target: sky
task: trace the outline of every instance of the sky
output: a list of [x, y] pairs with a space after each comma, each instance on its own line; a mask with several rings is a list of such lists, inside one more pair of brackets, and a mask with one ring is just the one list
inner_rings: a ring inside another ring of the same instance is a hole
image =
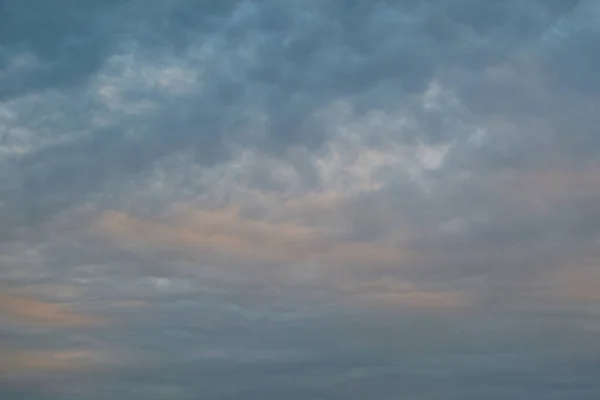
[[1, 0], [0, 5], [0, 397], [4, 400], [247, 400], [262, 399], [342, 400], [598, 399], [600, 395], [600, 59], [600, 2], [593, 0], [159, 0]]

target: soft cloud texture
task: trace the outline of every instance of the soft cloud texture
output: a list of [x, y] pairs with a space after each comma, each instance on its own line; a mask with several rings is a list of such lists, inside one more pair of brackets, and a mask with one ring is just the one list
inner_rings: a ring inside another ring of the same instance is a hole
[[0, 293], [0, 316], [9, 319], [20, 320], [35, 323], [63, 326], [67, 326], [90, 325], [99, 324], [101, 320], [70, 310], [68, 305], [55, 304], [30, 298], [3, 294]]
[[594, 0], [421, 1], [277, 0], [56, 1], [45, 5], [22, 0], [0, 2], [0, 397], [10, 399], [240, 399], [267, 398], [312, 399], [506, 399], [598, 399], [600, 228], [599, 127], [600, 7]]

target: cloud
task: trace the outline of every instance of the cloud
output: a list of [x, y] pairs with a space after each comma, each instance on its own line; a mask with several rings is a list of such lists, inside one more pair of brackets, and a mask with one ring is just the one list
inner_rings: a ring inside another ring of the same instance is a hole
[[[19, 0], [0, 1], [0, 328], [2, 385], [39, 384], [39, 398], [51, 393], [63, 398], [203, 398], [383, 398], [400, 393], [407, 398], [597, 398], [597, 264], [600, 233], [598, 152], [599, 100], [598, 4], [594, 1], [537, 0], [368, 1], [339, 0], [290, 2], [245, 0], [152, 2], [133, 0], [100, 2], [60, 0], [34, 8]], [[131, 356], [131, 363], [112, 363], [114, 354]], [[9, 374], [9, 362], [20, 368], [18, 376]]]
[[456, 312], [460, 310], [466, 310], [477, 306], [476, 298], [472, 293], [440, 289], [421, 287], [409, 281], [388, 278], [361, 283], [348, 288], [352, 295], [349, 301], [360, 307], [388, 308], [399, 310], [432, 310]]
[[[427, 4], [420, 7], [405, 3], [392, 7], [379, 3], [368, 6], [352, 6], [343, 1], [319, 6], [315, 4], [286, 8], [275, 3], [231, 2], [222, 9], [210, 6], [195, 7], [185, 1], [144, 8], [136, 14], [136, 1], [121, 5], [111, 3], [101, 7], [67, 3], [69, 12], [52, 14], [52, 34], [30, 35], [27, 39], [18, 21], [32, 23], [18, 3], [8, 3], [10, 24], [5, 24], [16, 44], [21, 37], [39, 59], [45, 57], [50, 69], [65, 75], [31, 73], [48, 88], [70, 78], [74, 88], [71, 93], [20, 90], [7, 105], [10, 128], [15, 132], [10, 141], [19, 141], [17, 132], [31, 132], [36, 151], [25, 151], [14, 166], [23, 171], [19, 191], [8, 194], [4, 212], [23, 223], [53, 213], [102, 189], [117, 174], [144, 174], [154, 162], [172, 154], [189, 152], [200, 165], [211, 165], [231, 158], [231, 145], [246, 144], [282, 156], [292, 147], [320, 148], [331, 137], [317, 115], [331, 104], [340, 100], [350, 101], [357, 113], [377, 110], [382, 101], [389, 107], [405, 106], [414, 123], [399, 136], [405, 141], [447, 142], [439, 123], [445, 118], [439, 110], [426, 111], [419, 103], [411, 104], [411, 94], [421, 95], [437, 77], [439, 67], [463, 69], [477, 77], [477, 72], [494, 62], [487, 49], [494, 47], [499, 54], [507, 54], [517, 32], [529, 37], [551, 25], [554, 18], [549, 6], [530, 1], [530, 9], [511, 2], [498, 7], [494, 30], [510, 23], [515, 32], [507, 38], [476, 30], [479, 12], [487, 14], [488, 10], [470, 10], [475, 5], [458, 2], [440, 9]], [[28, 111], [39, 106], [55, 116], [46, 129], [59, 133], [64, 139], [55, 141], [56, 133], [45, 135], [34, 128], [40, 124]], [[464, 36], [460, 41], [448, 42], [434, 33], [442, 25]], [[47, 199], [26, 214], [22, 214], [29, 197]], [[470, 70], [461, 60], [470, 57], [476, 60]], [[175, 39], [184, 39], [177, 51], [171, 51]], [[12, 63], [23, 55], [9, 52]], [[106, 32], [108, 25], [113, 35], [99, 35], [97, 31]], [[204, 23], [207, 30], [189, 28]], [[522, 17], [510, 21], [511, 11]], [[77, 73], [64, 73], [70, 68], [79, 68]], [[90, 65], [77, 63], [82, 59], [90, 60]], [[457, 23], [465, 24], [466, 29], [459, 29]], [[67, 123], [68, 115], [78, 116]], [[472, 48], [461, 45], [470, 41]], [[73, 155], [88, 154], [84, 159]], [[487, 43], [495, 39], [497, 46]], [[286, 20], [298, 22], [285, 25]]]
[[59, 304], [41, 301], [36, 299], [12, 294], [8, 293], [0, 293], [0, 316], [11, 321], [32, 324], [39, 324], [59, 327], [90, 326], [98, 325], [104, 323], [103, 319], [83, 314], [75, 311], [67, 304]]
[[597, 257], [569, 265], [569, 269], [557, 269], [549, 279], [552, 284], [551, 298], [556, 299], [582, 303], [592, 306], [596, 304], [600, 301], [600, 296], [598, 293], [598, 278], [599, 270]]
[[207, 251], [232, 256], [239, 260], [259, 260], [271, 262], [296, 262], [309, 260], [315, 258], [325, 262], [358, 263], [396, 263], [404, 261], [402, 251], [391, 246], [339, 240], [322, 228], [306, 226], [295, 222], [273, 222], [241, 218], [237, 209], [212, 210], [189, 209], [175, 216], [175, 222], [160, 222], [146, 221], [115, 212], [105, 213], [96, 224], [118, 240], [146, 241], [150, 244], [163, 244], [173, 247], [188, 247], [200, 252]]
[[51, 351], [18, 350], [8, 349], [2, 349], [3, 357], [0, 363], [0, 375], [16, 375], [25, 373], [48, 372], [72, 372], [101, 366], [107, 363], [107, 355], [93, 351], [81, 350]]

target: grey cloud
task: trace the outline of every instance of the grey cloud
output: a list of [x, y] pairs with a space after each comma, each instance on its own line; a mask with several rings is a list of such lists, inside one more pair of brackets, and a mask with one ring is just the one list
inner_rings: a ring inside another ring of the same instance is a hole
[[[35, 214], [50, 215], [100, 188], [115, 174], [140, 173], [166, 155], [186, 150], [194, 152], [198, 163], [211, 165], [230, 156], [226, 144], [240, 142], [283, 153], [292, 145], [318, 147], [328, 135], [312, 116], [316, 110], [339, 98], [353, 96], [359, 109], [372, 109], [366, 100], [383, 96], [388, 103], [399, 103], [408, 94], [424, 90], [439, 68], [465, 68], [470, 74], [497, 61], [488, 54], [493, 50], [498, 58], [511, 46], [504, 34], [533, 37], [553, 22], [556, 16], [543, 14], [544, 7], [537, 3], [498, 5], [497, 12], [471, 2], [454, 2], [444, 7], [431, 4], [401, 3], [392, 7], [387, 2], [366, 5], [345, 2], [311, 3], [289, 7], [274, 3], [229, 3], [195, 6], [186, 2], [176, 2], [169, 6], [140, 7], [135, 1], [103, 10], [87, 9], [85, 4], [65, 5], [66, 12], [55, 10], [56, 32], [27, 37], [30, 48], [50, 65], [55, 57], [61, 61], [52, 69], [74, 79], [80, 75], [79, 86], [84, 88], [106, 62], [108, 56], [122, 51], [121, 43], [136, 42], [139, 55], [154, 63], [165, 57], [171, 59], [178, 35], [186, 38], [186, 46], [177, 53], [189, 58], [199, 43], [214, 44], [216, 53], [190, 63], [192, 68], [205, 70], [201, 92], [170, 98], [147, 88], [124, 88], [129, 99], [146, 99], [161, 111], [113, 122], [110, 128], [96, 129], [89, 126], [99, 107], [82, 89], [76, 89], [59, 104], [79, 116], [81, 123], [76, 129], [87, 132], [85, 136], [52, 146], [24, 157], [17, 164], [21, 172], [21, 189], [8, 195], [10, 214], [20, 213], [17, 204], [32, 198], [51, 198], [45, 209], [38, 203], [27, 211], [28, 218], [35, 220]], [[5, 36], [12, 46], [25, 39], [18, 16], [32, 22], [41, 11], [26, 10], [25, 6], [9, 3], [13, 22], [4, 26], [11, 34]], [[259, 143], [247, 137], [243, 127], [248, 125], [247, 108], [253, 104], [266, 114], [266, 131]], [[429, 24], [422, 22], [438, 13], [465, 38], [445, 44], [428, 31], [443, 23]], [[434, 114], [426, 113], [416, 117], [426, 130], [419, 130], [420, 139], [450, 138]], [[37, 70], [31, 75], [49, 87], [61, 83], [63, 78], [50, 74], [47, 78]], [[447, 54], [462, 62], [469, 51], [486, 62], [469, 65], [456, 64]], [[71, 33], [86, 40], [71, 48], [68, 35], [60, 33], [72, 25]], [[140, 132], [141, 141], [125, 139], [130, 131]], [[537, 28], [533, 32], [512, 29], [512, 25]], [[63, 60], [67, 65], [80, 69], [81, 73], [67, 73]], [[134, 12], [139, 12], [125, 30], [124, 25]], [[541, 13], [544, 17], [532, 25], [529, 20]], [[88, 60], [95, 68], [81, 64], [81, 60]], [[384, 81], [393, 91], [389, 92], [381, 85]], [[484, 23], [483, 12], [493, 23]], [[95, 41], [105, 41], [106, 46], [94, 45]], [[459, 47], [471, 41], [474, 45], [466, 48]], [[124, 97], [124, 108], [132, 103]], [[251, 54], [252, 62], [245, 57], [245, 51]], [[488, 30], [476, 29], [482, 23]], [[229, 33], [242, 30], [232, 38]], [[81, 52], [96, 52], [89, 56]]]
[[[192, 398], [200, 391], [209, 398], [232, 398], [278, 394], [300, 398], [309, 395], [331, 398], [362, 398], [367, 395], [385, 398], [390, 394], [399, 393], [414, 399], [427, 395], [433, 398], [457, 398], [480, 395], [494, 387], [492, 398], [512, 393], [525, 398], [533, 393], [549, 397], [575, 393], [583, 399], [591, 398], [597, 389], [594, 373], [596, 368], [590, 358], [576, 352], [581, 337], [565, 335], [569, 328], [558, 323], [556, 317], [527, 315], [519, 317], [496, 314], [472, 321], [455, 316], [449, 320], [392, 315], [349, 316], [335, 315], [336, 321], [314, 321], [310, 324], [287, 323], [242, 326], [220, 338], [203, 335], [201, 342], [183, 315], [170, 317], [168, 331], [160, 322], [161, 329], [145, 333], [142, 337], [147, 343], [150, 336], [156, 344], [148, 349], [164, 357], [152, 358], [141, 367], [101, 372], [92, 380], [83, 376], [77, 380], [65, 379], [68, 384], [57, 391], [67, 398], [74, 387], [83, 390], [86, 384], [95, 389], [89, 396], [96, 399], [110, 392], [115, 398], [165, 398], [167, 389], [179, 389], [173, 398]], [[553, 333], [540, 343], [539, 336], [546, 329]], [[260, 358], [270, 354], [281, 357], [268, 360]], [[565, 355], [571, 356], [567, 366], [561, 358]], [[252, 349], [256, 349], [257, 360], [251, 359]], [[300, 359], [289, 349], [299, 349]], [[172, 346], [178, 346], [183, 353], [176, 352]], [[225, 350], [220, 350], [219, 342], [225, 344]]]
[[89, 1], [79, 2], [66, 0], [49, 4], [34, 4], [30, 2], [12, 1], [3, 2], [0, 20], [0, 43], [3, 48], [2, 63], [5, 67], [16, 61], [14, 57], [24, 57], [31, 56], [31, 66], [13, 67], [13, 74], [2, 77], [0, 95], [3, 100], [31, 92], [50, 89], [59, 89], [76, 84], [82, 84], [99, 68], [114, 43], [113, 35], [117, 32], [109, 30], [106, 21], [117, 2], [105, 2], [101, 4]]
[[[0, 346], [21, 350], [112, 352], [132, 359], [97, 370], [23, 374], [39, 386], [38, 398], [182, 398], [232, 399], [273, 397], [335, 399], [433, 398], [597, 398], [597, 320], [594, 300], [579, 304], [564, 296], [555, 274], [588, 273], [598, 258], [599, 212], [597, 80], [598, 9], [593, 1], [540, 0], [480, 1], [340, 1], [187, 1], [58, 1], [35, 8], [28, 1], [2, 2], [0, 14], [0, 282], [18, 292], [26, 286], [68, 284], [78, 289], [72, 300], [82, 311], [110, 318], [115, 324], [98, 329], [64, 330], [11, 325], [0, 329]], [[336, 241], [366, 245], [384, 243], [394, 251], [411, 250], [413, 259], [362, 257], [362, 265], [343, 268], [243, 259], [226, 262], [203, 251], [192, 254], [152, 239], [152, 232], [137, 233], [139, 245], [90, 232], [90, 221], [107, 209], [147, 221], [167, 222], [173, 202], [206, 208], [239, 203], [235, 235], [224, 236], [220, 249], [231, 249], [265, 227], [248, 231], [242, 220], [286, 222], [331, 230]], [[412, 307], [402, 296], [386, 305], [364, 300], [394, 287], [434, 294], [439, 306], [456, 292], [468, 296], [468, 306]], [[448, 148], [435, 167], [420, 159], [418, 146]], [[28, 396], [15, 390], [23, 381], [1, 378], [0, 397]]]

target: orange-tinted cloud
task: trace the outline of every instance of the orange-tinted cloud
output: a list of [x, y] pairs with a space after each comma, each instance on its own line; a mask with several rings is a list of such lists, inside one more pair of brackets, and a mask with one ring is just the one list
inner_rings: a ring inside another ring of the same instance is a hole
[[573, 198], [578, 198], [584, 196], [600, 194], [600, 166], [595, 166], [578, 170], [566, 169], [560, 169], [537, 171], [522, 173], [514, 176], [500, 177], [492, 182], [492, 189], [498, 194], [499, 198], [507, 199], [510, 203], [520, 207], [524, 207], [529, 211], [549, 211], [555, 205]]
[[5, 293], [0, 293], [0, 318], [4, 318], [21, 323], [29, 323], [56, 326], [86, 326], [102, 324], [105, 320], [74, 311], [70, 306], [64, 304], [59, 304], [41, 301], [33, 298]]
[[375, 301], [380, 304], [397, 307], [422, 308], [445, 309], [469, 306], [469, 302], [467, 296], [459, 292], [445, 291], [424, 291], [418, 290], [410, 292], [393, 292], [375, 293], [365, 298], [368, 300]]
[[122, 241], [127, 240], [130, 244], [162, 246], [173, 248], [191, 248], [199, 251], [228, 256], [240, 260], [274, 262], [297, 262], [311, 260], [318, 260], [333, 263], [366, 263], [373, 264], [406, 262], [409, 255], [409, 251], [388, 244], [361, 242], [335, 239], [324, 227], [305, 225], [299, 222], [255, 220], [240, 217], [238, 209], [232, 208], [216, 210], [185, 208], [168, 221], [145, 220], [114, 211], [105, 213], [96, 224], [101, 230]]
[[600, 302], [600, 264], [597, 260], [589, 266], [569, 268], [559, 271], [554, 278], [556, 290], [558, 297], [571, 301], [586, 302]]
[[[340, 289], [356, 300], [364, 304], [370, 303], [398, 307], [447, 309], [465, 306], [470, 302], [464, 294], [452, 291], [425, 290], [409, 283], [387, 284], [383, 285], [379, 282], [364, 284], [352, 277], [352, 272], [338, 276], [335, 267], [355, 266], [366, 267], [392, 265], [413, 265], [424, 258], [409, 249], [386, 242], [366, 242], [337, 238], [324, 228], [325, 224], [316, 226], [307, 225], [298, 220], [273, 221], [242, 218], [236, 208], [213, 210], [190, 208], [182, 208], [165, 220], [145, 220], [114, 211], [103, 214], [96, 224], [96, 228], [107, 234], [118, 242], [128, 245], [157, 248], [176, 249], [198, 257], [214, 254], [224, 255], [239, 262], [269, 262], [287, 264], [291, 267], [303, 269], [307, 265], [309, 275], [315, 263], [318, 273], [310, 276], [322, 277], [332, 285], [332, 290]], [[341, 280], [348, 284], [347, 288], [339, 287]], [[333, 267], [331, 275], [326, 271]], [[337, 276], [330, 281], [330, 276]]]
[[0, 352], [2, 356], [0, 359], [0, 375], [28, 373], [29, 372], [62, 372], [79, 371], [104, 365], [112, 361], [110, 356], [101, 352], [88, 350], [17, 350], [0, 348]]
[[398, 308], [440, 309], [452, 309], [462, 307], [466, 307], [472, 304], [471, 300], [467, 294], [458, 291], [425, 289], [411, 282], [387, 282], [382, 280], [358, 285], [359, 292], [356, 297], [359, 301], [367, 303]]

